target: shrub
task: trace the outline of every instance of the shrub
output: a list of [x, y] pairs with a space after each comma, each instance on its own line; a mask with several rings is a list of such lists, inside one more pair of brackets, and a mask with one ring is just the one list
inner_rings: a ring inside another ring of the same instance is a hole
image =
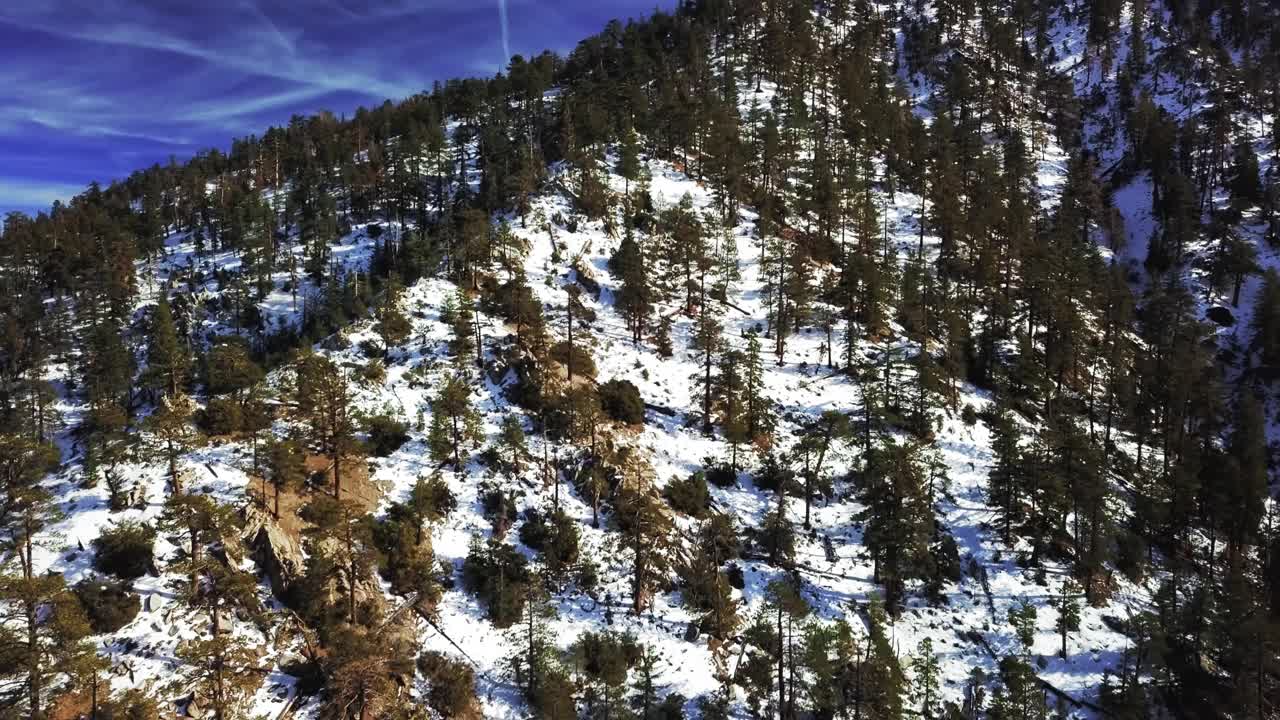
[[380, 358], [368, 360], [368, 362], [358, 367], [356, 373], [363, 383], [369, 386], [380, 386], [384, 384], [386, 380], [386, 366]]
[[602, 384], [599, 391], [603, 409], [613, 420], [633, 425], [643, 424], [645, 417], [645, 407], [637, 387], [627, 380], [615, 379]]
[[114, 575], [123, 579], [132, 579], [142, 576], [154, 565], [153, 551], [155, 532], [151, 526], [135, 521], [122, 521], [113, 527], [107, 528], [93, 542], [96, 552], [94, 560], [94, 567], [102, 572]]
[[979, 419], [979, 415], [972, 404], [966, 404], [961, 412], [961, 419], [964, 424], [969, 427], [973, 427]]
[[500, 489], [490, 489], [483, 492], [482, 497], [482, 506], [483, 514], [491, 523], [495, 536], [501, 538], [515, 521], [516, 517], [516, 509], [514, 500]]
[[705, 472], [706, 478], [709, 483], [721, 488], [727, 488], [736, 486], [737, 482], [737, 473], [728, 463], [712, 463], [707, 465]]
[[367, 417], [365, 424], [369, 438], [368, 442], [371, 454], [376, 457], [386, 457], [396, 451], [409, 439], [407, 423], [397, 419], [390, 414], [385, 412]]
[[575, 345], [571, 348], [567, 341], [559, 341], [552, 348], [551, 355], [554, 360], [567, 367], [571, 351], [573, 360], [573, 369], [575, 374], [587, 377], [595, 377], [597, 370], [593, 359], [589, 351], [580, 345]]
[[625, 682], [628, 670], [641, 656], [641, 647], [632, 635], [605, 631], [601, 633], [587, 631], [582, 634], [572, 647], [576, 663], [587, 677], [603, 682], [606, 686], [619, 687]]
[[158, 720], [160, 716], [157, 702], [153, 699], [148, 697], [140, 689], [132, 688], [123, 692], [119, 697], [102, 701], [97, 710], [96, 717], [100, 720]]
[[690, 516], [699, 517], [703, 515], [709, 507], [710, 497], [705, 472], [698, 471], [683, 479], [677, 478], [669, 482], [663, 490], [663, 494], [673, 509]]
[[429, 687], [426, 698], [427, 704], [444, 718], [460, 717], [475, 700], [475, 680], [473, 668], [466, 663], [455, 659], [436, 651], [426, 651], [417, 659], [417, 665]]
[[123, 583], [102, 578], [87, 578], [74, 586], [73, 590], [84, 609], [91, 628], [95, 634], [113, 633], [128, 624], [140, 612], [140, 602], [138, 596], [130, 592], [128, 587]]
[[520, 541], [527, 546], [542, 553], [543, 560], [551, 577], [562, 577], [575, 565], [579, 555], [579, 531], [573, 520], [562, 509], [546, 515], [535, 509], [530, 509], [526, 514], [526, 519], [519, 532]]
[[243, 415], [240, 404], [231, 397], [213, 397], [208, 402], [201, 416], [201, 425], [206, 432], [213, 435], [226, 435], [239, 431], [243, 424]]
[[478, 538], [474, 538], [468, 555], [463, 564], [462, 573], [465, 588], [485, 604], [489, 620], [498, 628], [507, 628], [519, 619], [524, 605], [526, 588], [531, 579], [525, 557], [509, 544], [491, 540], [482, 544]]
[[685, 717], [683, 709], [688, 699], [678, 692], [672, 692], [666, 696], [656, 710], [656, 718], [659, 720], [684, 720]]

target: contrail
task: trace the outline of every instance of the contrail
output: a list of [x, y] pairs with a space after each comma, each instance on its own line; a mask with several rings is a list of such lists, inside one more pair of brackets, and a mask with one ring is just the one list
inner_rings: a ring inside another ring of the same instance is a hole
[[509, 45], [509, 32], [506, 0], [497, 0], [498, 9], [500, 18], [502, 41], [504, 56], [500, 67], [504, 68], [509, 63], [512, 56]]

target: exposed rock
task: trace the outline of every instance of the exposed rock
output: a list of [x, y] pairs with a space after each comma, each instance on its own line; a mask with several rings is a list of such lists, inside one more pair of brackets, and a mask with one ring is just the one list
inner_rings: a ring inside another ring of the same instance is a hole
[[274, 593], [278, 597], [282, 597], [290, 585], [304, 570], [304, 557], [298, 541], [288, 533], [267, 513], [251, 506], [244, 509], [245, 527], [243, 538], [255, 563], [268, 576]]

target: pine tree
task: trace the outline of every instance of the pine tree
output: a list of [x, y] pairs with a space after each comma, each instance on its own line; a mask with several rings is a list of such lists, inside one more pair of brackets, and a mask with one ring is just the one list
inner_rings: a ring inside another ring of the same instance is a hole
[[1023, 452], [1019, 444], [1019, 428], [1012, 414], [998, 403], [988, 422], [992, 437], [991, 449], [994, 460], [988, 476], [987, 493], [989, 503], [996, 508], [1004, 544], [1012, 544], [1014, 530], [1021, 527], [1025, 520], [1024, 504], [1027, 481], [1024, 476], [1025, 468]]
[[359, 447], [355, 435], [357, 423], [346, 373], [325, 356], [316, 354], [303, 355], [296, 365], [296, 383], [294, 397], [296, 410], [306, 424], [307, 438], [329, 457], [333, 471], [334, 497], [341, 498], [343, 461], [359, 456]]
[[293, 439], [279, 439], [271, 442], [267, 451], [268, 463], [267, 477], [273, 488], [272, 515], [275, 519], [280, 520], [280, 495], [285, 492], [293, 492], [299, 489], [306, 477], [305, 456], [304, 449]]
[[629, 553], [631, 561], [631, 610], [638, 615], [646, 609], [653, 593], [671, 568], [666, 546], [672, 541], [673, 521], [666, 505], [647, 482], [637, 478], [623, 480], [617, 491], [617, 512], [615, 517], [621, 532], [620, 545]]
[[242, 717], [247, 711], [253, 695], [262, 683], [263, 671], [258, 665], [258, 655], [243, 638], [234, 634], [216, 633], [211, 637], [185, 640], [176, 648], [176, 656], [188, 670], [186, 678], [175, 683], [177, 691], [192, 683], [200, 705], [211, 709], [215, 720]]
[[884, 718], [895, 720], [903, 716], [903, 695], [905, 691], [905, 676], [886, 630], [887, 620], [885, 610], [878, 597], [873, 597], [868, 607], [869, 629], [867, 657], [862, 666], [864, 675], [862, 679], [862, 706], [867, 717]]
[[377, 331], [386, 346], [401, 345], [408, 339], [413, 327], [400, 308], [401, 298], [403, 292], [398, 277], [393, 274], [388, 280], [382, 296], [382, 302], [378, 311]]
[[0, 679], [4, 679], [4, 687], [0, 691], [0, 703], [13, 717], [44, 718], [53, 692], [64, 679], [71, 679], [96, 650], [86, 640], [92, 633], [79, 601], [66, 587], [62, 575], [31, 575], [23, 565], [19, 574], [12, 573], [11, 561], [0, 575], [0, 641], [3, 641], [5, 662], [0, 665]]
[[704, 435], [710, 436], [714, 433], [713, 420], [713, 402], [714, 386], [712, 376], [714, 361], [723, 346], [722, 327], [713, 315], [708, 306], [703, 304], [698, 318], [697, 329], [691, 340], [692, 348], [698, 353], [701, 370], [695, 378], [695, 383], [701, 402], [701, 427]]
[[630, 231], [627, 235], [609, 261], [610, 270], [621, 280], [621, 286], [614, 298], [614, 306], [626, 321], [631, 333], [633, 344], [638, 344], [641, 340], [653, 310], [653, 295], [650, 286], [651, 281], [644, 253]]
[[519, 650], [509, 660], [512, 676], [530, 703], [537, 706], [547, 690], [543, 680], [558, 669], [555, 648], [548, 622], [555, 614], [544, 589], [539, 583], [533, 582], [526, 586], [519, 622], [511, 626], [507, 633], [512, 645]]
[[177, 393], [164, 396], [155, 410], [147, 418], [142, 427], [157, 438], [168, 467], [171, 482], [176, 493], [182, 492], [177, 465], [178, 457], [193, 444], [195, 437], [194, 428], [190, 425], [194, 410], [194, 404], [187, 396]]
[[929, 545], [934, 533], [934, 512], [927, 494], [928, 471], [921, 446], [914, 444], [900, 444], [888, 439], [867, 458], [859, 494], [866, 509], [857, 516], [866, 522], [863, 538], [873, 558], [873, 577], [885, 587], [885, 607], [890, 614], [896, 614], [901, 607], [906, 581], [914, 577], [923, 577], [928, 565]]
[[921, 642], [911, 661], [913, 676], [913, 693], [919, 700], [921, 717], [930, 720], [939, 714], [940, 669], [937, 657], [933, 649], [932, 638], [925, 637]]
[[1079, 600], [1080, 590], [1078, 586], [1070, 577], [1063, 581], [1059, 594], [1054, 599], [1054, 605], [1057, 615], [1055, 626], [1061, 637], [1060, 656], [1066, 659], [1068, 633], [1079, 630], [1080, 624], [1080, 607]]
[[351, 626], [342, 627], [333, 634], [323, 668], [326, 680], [326, 703], [320, 716], [330, 720], [356, 720], [375, 717], [393, 717], [403, 702], [401, 695], [406, 679], [414, 676], [413, 645], [396, 623], [392, 622], [373, 629]]
[[361, 512], [360, 508], [350, 501], [333, 498], [326, 495], [315, 495], [299, 515], [313, 526], [308, 529], [308, 554], [318, 555], [334, 568], [344, 591], [344, 611], [346, 622], [353, 626], [360, 620], [357, 598], [358, 586], [369, 578], [375, 565], [376, 549], [372, 535], [372, 524], [369, 517]]
[[441, 387], [431, 404], [432, 416], [428, 442], [433, 460], [443, 463], [451, 458], [455, 471], [462, 471], [463, 451], [481, 440], [480, 416], [472, 404], [470, 388], [460, 375], [449, 375], [444, 379]]
[[[473, 301], [467, 293], [460, 288], [452, 299], [452, 312], [447, 315], [447, 321], [451, 326], [452, 334], [450, 349], [455, 358], [455, 362], [459, 368], [465, 367], [470, 357], [474, 352], [478, 368], [482, 366], [482, 348], [479, 342], [479, 327]], [[442, 312], [442, 319], [446, 319], [446, 314]]]
[[187, 574], [187, 581], [183, 589], [184, 598], [192, 604], [207, 607], [214, 636], [221, 631], [222, 612], [237, 608], [256, 610], [258, 604], [255, 593], [256, 585], [253, 577], [228, 564], [226, 559], [208, 549], [233, 541], [237, 517], [231, 507], [219, 504], [206, 495], [190, 494], [174, 494], [167, 499], [159, 525], [161, 531], [185, 535], [186, 551], [177, 568]]
[[805, 485], [805, 507], [804, 528], [810, 529], [810, 512], [813, 498], [821, 486], [819, 478], [825, 467], [825, 460], [834, 443], [845, 441], [852, 434], [848, 417], [841, 413], [833, 410], [823, 411], [819, 418], [801, 429], [797, 452], [803, 457]]
[[150, 332], [148, 336], [146, 381], [148, 385], [169, 395], [177, 395], [187, 382], [191, 366], [190, 352], [178, 337], [171, 310], [165, 293], [161, 293], [160, 298], [152, 314]]
[[498, 441], [499, 446], [506, 455], [506, 461], [511, 471], [517, 473], [521, 470], [528, 451], [523, 423], [518, 414], [512, 413], [504, 416], [500, 426]]
[[747, 436], [753, 441], [763, 439], [772, 433], [775, 422], [774, 403], [765, 395], [762, 351], [758, 335], [752, 331], [747, 333], [747, 349], [743, 366], [743, 374], [742, 403], [744, 407], [744, 418]]

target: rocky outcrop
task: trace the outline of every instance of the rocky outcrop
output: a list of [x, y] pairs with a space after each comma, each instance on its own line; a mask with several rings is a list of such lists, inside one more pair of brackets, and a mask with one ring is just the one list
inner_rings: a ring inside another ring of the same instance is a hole
[[267, 513], [250, 505], [244, 512], [245, 522], [243, 540], [257, 566], [268, 576], [274, 595], [282, 598], [292, 582], [302, 574], [304, 567], [304, 556], [298, 539], [287, 532]]

